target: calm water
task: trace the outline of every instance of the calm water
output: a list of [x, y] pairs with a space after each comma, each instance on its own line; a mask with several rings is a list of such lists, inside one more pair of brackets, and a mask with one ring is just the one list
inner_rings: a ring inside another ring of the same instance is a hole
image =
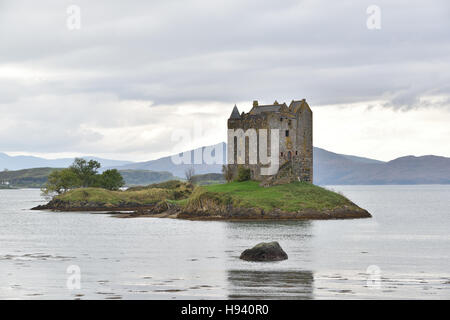
[[[0, 190], [0, 298], [5, 299], [163, 299], [268, 298], [301, 299], [391, 299], [395, 298], [450, 299], [450, 185], [444, 186], [333, 186], [327, 187], [341, 192], [374, 215], [373, 219], [329, 221], [287, 222], [202, 222], [147, 218], [120, 219], [101, 214], [38, 212], [28, 209], [43, 202], [38, 190]], [[252, 263], [238, 260], [241, 251], [261, 241], [278, 241], [289, 256], [289, 260], [273, 263]], [[66, 285], [68, 277], [67, 268], [72, 265], [79, 266], [81, 273], [81, 289], [69, 290]]]

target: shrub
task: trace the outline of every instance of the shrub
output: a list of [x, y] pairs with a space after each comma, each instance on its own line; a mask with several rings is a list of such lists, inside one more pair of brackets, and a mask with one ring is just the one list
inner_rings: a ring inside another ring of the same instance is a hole
[[192, 184], [194, 183], [194, 180], [195, 170], [193, 166], [190, 167], [185, 170], [185, 176], [187, 181]]
[[251, 179], [251, 173], [250, 169], [246, 168], [242, 166], [241, 165], [238, 169], [237, 180], [238, 182], [247, 181]]
[[224, 177], [227, 182], [231, 182], [233, 179], [233, 173], [231, 169], [226, 165], [223, 165], [222, 168], [222, 172]]

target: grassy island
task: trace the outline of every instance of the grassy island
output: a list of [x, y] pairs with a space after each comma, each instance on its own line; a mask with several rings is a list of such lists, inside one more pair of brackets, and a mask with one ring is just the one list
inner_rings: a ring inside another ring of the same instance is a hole
[[308, 183], [296, 182], [268, 187], [261, 187], [257, 181], [246, 181], [197, 187], [187, 201], [179, 217], [189, 219], [221, 219], [230, 220], [253, 219], [332, 219], [361, 218], [372, 216], [365, 210], [360, 208], [341, 194]]
[[257, 181], [231, 182], [229, 183], [194, 187], [191, 183], [174, 180], [144, 187], [133, 187], [123, 191], [115, 191], [98, 188], [81, 188], [68, 191], [53, 198], [47, 205], [37, 207], [34, 209], [47, 209], [65, 211], [135, 211], [122, 216], [127, 217], [147, 216], [170, 217], [199, 220], [238, 220], [251, 219], [255, 220], [268, 219], [338, 219], [371, 217], [366, 210], [360, 208], [342, 195], [326, 189], [308, 183], [296, 182], [268, 187], [261, 187]]
[[245, 181], [243, 182], [235, 182], [198, 187], [192, 196], [189, 200], [190, 203], [209, 197], [216, 199], [221, 203], [229, 203], [239, 207], [254, 208], [252, 207], [268, 210], [280, 209], [284, 211], [296, 211], [304, 209], [333, 209], [340, 206], [351, 205], [351, 201], [339, 194], [309, 183], [297, 182], [269, 187], [261, 187], [257, 181]]
[[110, 190], [92, 187], [86, 188], [77, 188], [55, 196], [49, 203], [43, 206], [39, 206], [33, 209], [47, 209], [65, 211], [100, 211], [109, 210], [113, 211], [130, 210], [151, 209], [156, 205], [167, 202], [187, 199], [192, 192], [193, 186], [187, 183], [175, 180], [165, 182], [142, 187], [141, 186], [128, 188], [127, 190]]

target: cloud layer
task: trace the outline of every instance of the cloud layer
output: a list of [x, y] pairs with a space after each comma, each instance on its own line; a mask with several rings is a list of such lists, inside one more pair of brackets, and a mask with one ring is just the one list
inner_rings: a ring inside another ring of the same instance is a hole
[[[225, 120], [234, 104], [258, 99], [266, 102], [306, 98], [313, 107], [331, 105], [337, 108], [350, 104], [364, 106], [376, 105], [386, 109], [414, 110], [432, 108], [447, 115], [450, 103], [450, 6], [447, 1], [377, 1], [381, 11], [381, 30], [369, 30], [366, 25], [368, 1], [209, 1], [204, 0], [162, 1], [40, 1], [38, 5], [16, 0], [0, 2], [0, 140], [0, 150], [13, 152], [107, 154], [129, 159], [155, 157], [169, 152], [167, 136], [173, 128], [214, 127], [201, 142], [214, 143], [224, 139]], [[81, 29], [72, 31], [67, 28], [68, 8], [73, 3], [81, 9]], [[382, 153], [379, 158], [387, 158], [389, 153]]]

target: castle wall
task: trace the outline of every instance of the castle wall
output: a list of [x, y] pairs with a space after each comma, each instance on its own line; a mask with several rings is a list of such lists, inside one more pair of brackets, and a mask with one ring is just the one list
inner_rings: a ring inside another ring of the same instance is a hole
[[298, 117], [300, 125], [297, 133], [298, 145], [300, 152], [299, 162], [300, 164], [297, 173], [301, 181], [313, 182], [313, 140], [312, 113], [309, 108], [304, 108], [298, 113]]
[[[266, 116], [252, 116], [248, 115], [241, 119], [228, 119], [228, 129], [235, 129], [233, 130], [241, 129], [245, 132], [249, 129], [257, 129], [256, 141], [257, 163], [253, 164], [249, 162], [250, 141], [249, 137], [245, 137], [245, 154], [241, 155], [237, 154], [238, 149], [236, 146], [236, 137], [233, 142], [228, 140], [228, 146], [233, 146], [233, 149], [228, 148], [228, 163], [234, 162], [234, 164], [228, 166], [233, 171], [233, 175], [237, 177], [238, 166], [237, 161], [244, 158], [246, 163], [242, 165], [251, 170], [252, 179], [257, 180], [261, 180], [264, 178], [261, 174], [261, 169], [262, 165], [259, 158], [259, 149], [260, 145], [259, 140], [259, 129], [270, 129], [270, 125]], [[270, 139], [268, 139], [267, 146], [267, 155], [270, 155]], [[270, 135], [269, 130], [267, 135]]]
[[[298, 157], [297, 138], [297, 127], [298, 119], [290, 115], [276, 114], [272, 114], [269, 118], [269, 124], [270, 128], [277, 129], [279, 130], [279, 135], [280, 139], [279, 144], [279, 160], [280, 166], [289, 161], [289, 151], [290, 153], [290, 159], [294, 160]], [[289, 136], [286, 136], [286, 131], [289, 131]]]
[[[249, 129], [257, 129], [256, 142], [256, 149], [258, 156], [255, 163], [250, 163], [249, 152], [249, 137], [245, 138], [244, 154], [237, 154], [238, 149], [235, 142], [238, 142], [236, 138], [232, 141], [228, 141], [228, 166], [233, 172], [236, 177], [239, 166], [235, 160], [246, 160], [243, 166], [251, 170], [252, 179], [261, 181], [266, 179], [270, 176], [261, 175], [261, 167], [269, 167], [261, 163], [259, 157], [259, 129], [267, 129], [268, 138], [266, 154], [270, 157], [271, 149], [270, 140], [270, 129], [279, 129], [279, 165], [284, 168], [289, 167], [288, 174], [292, 180], [298, 180], [312, 182], [313, 166], [312, 129], [312, 113], [309, 107], [299, 107], [293, 112], [286, 112], [287, 108], [283, 108], [283, 112], [264, 112], [257, 114], [244, 114], [237, 116], [240, 118], [232, 118], [228, 119], [228, 129], [241, 129], [245, 132]], [[286, 136], [287, 129], [290, 133]], [[284, 179], [287, 174], [283, 174]]]

